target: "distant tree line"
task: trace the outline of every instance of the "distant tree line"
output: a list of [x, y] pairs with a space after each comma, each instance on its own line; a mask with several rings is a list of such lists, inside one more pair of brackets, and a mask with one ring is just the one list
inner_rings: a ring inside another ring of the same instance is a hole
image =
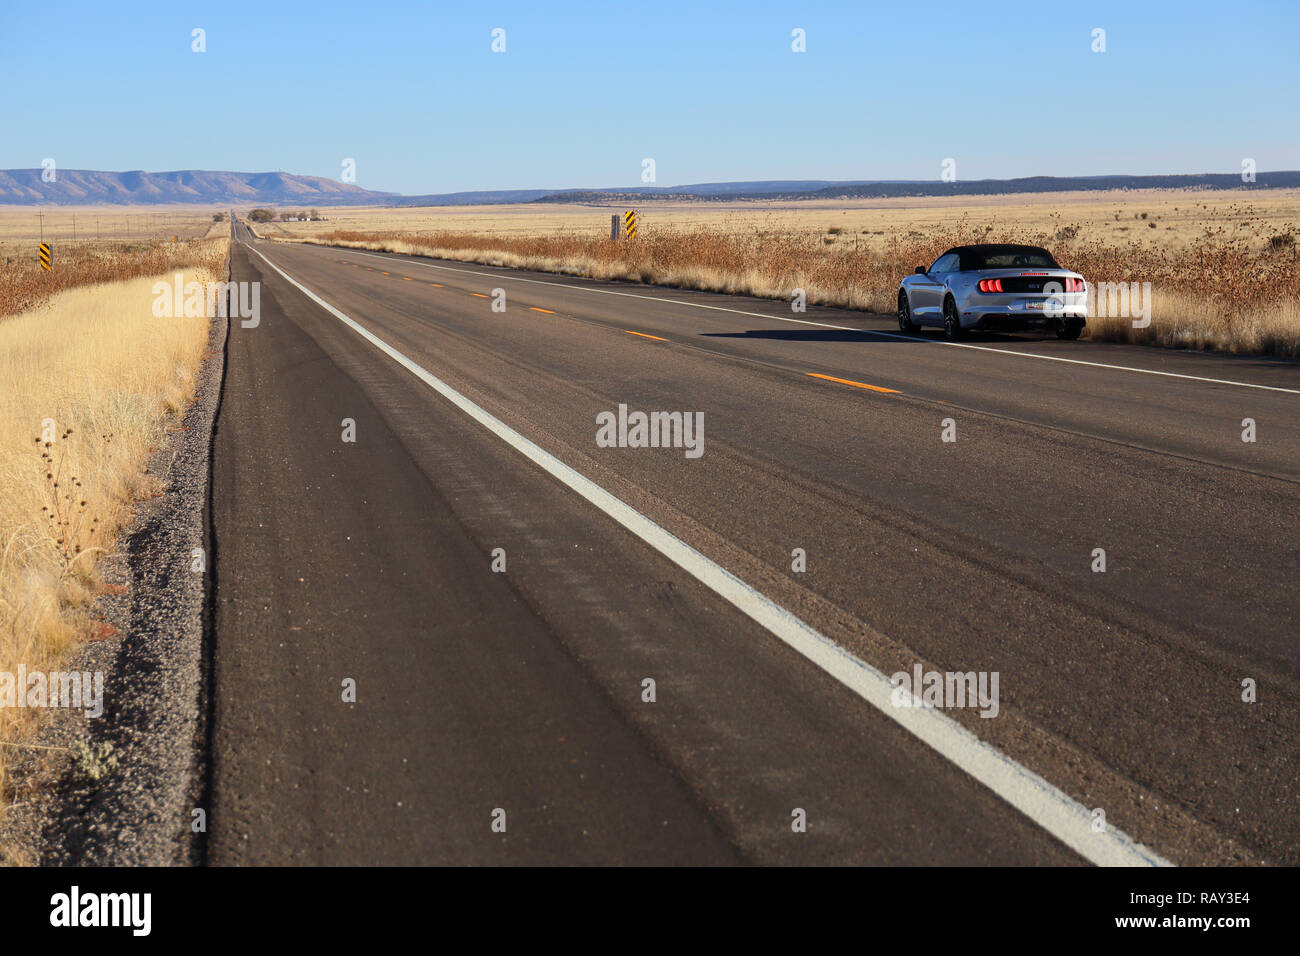
[[298, 211], [283, 210], [278, 215], [274, 210], [263, 207], [259, 207], [249, 212], [249, 220], [256, 222], [268, 222], [278, 218], [281, 221], [295, 220], [300, 221], [310, 221], [323, 220], [324, 218], [317, 209]]

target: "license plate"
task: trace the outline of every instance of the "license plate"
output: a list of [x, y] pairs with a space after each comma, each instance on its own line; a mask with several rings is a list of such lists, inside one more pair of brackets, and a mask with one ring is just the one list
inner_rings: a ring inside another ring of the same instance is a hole
[[1023, 305], [1026, 310], [1043, 310], [1044, 306], [1044, 302], [1028, 302]]

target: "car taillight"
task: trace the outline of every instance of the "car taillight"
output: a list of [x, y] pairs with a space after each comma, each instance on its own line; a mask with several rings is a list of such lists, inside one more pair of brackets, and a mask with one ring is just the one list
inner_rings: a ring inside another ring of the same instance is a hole
[[978, 282], [978, 290], [986, 293], [1003, 292], [1001, 279], [983, 279]]
[[1066, 278], [1066, 292], [1080, 292], [1084, 291], [1084, 280], [1080, 278]]

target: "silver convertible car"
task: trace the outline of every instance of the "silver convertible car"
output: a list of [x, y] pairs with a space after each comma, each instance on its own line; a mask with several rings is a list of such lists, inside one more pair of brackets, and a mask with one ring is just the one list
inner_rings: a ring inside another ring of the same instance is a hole
[[941, 326], [947, 339], [958, 339], [968, 330], [1014, 331], [1032, 328], [1054, 329], [1059, 339], [1077, 339], [1085, 325], [1087, 310], [1087, 289], [1081, 274], [1061, 268], [1047, 250], [1035, 246], [1005, 244], [980, 244], [953, 248], [943, 254], [928, 268], [921, 266], [902, 280], [898, 295], [898, 320], [901, 331], [914, 332], [920, 326]]

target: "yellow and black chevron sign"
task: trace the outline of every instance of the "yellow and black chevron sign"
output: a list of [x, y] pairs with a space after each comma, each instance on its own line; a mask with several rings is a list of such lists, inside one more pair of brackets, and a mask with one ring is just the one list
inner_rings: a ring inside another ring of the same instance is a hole
[[635, 211], [628, 210], [624, 213], [625, 230], [627, 238], [635, 238], [637, 229], [637, 215]]
[[52, 268], [51, 261], [51, 249], [50, 244], [42, 242], [39, 246], [39, 252], [41, 268], [49, 272]]

